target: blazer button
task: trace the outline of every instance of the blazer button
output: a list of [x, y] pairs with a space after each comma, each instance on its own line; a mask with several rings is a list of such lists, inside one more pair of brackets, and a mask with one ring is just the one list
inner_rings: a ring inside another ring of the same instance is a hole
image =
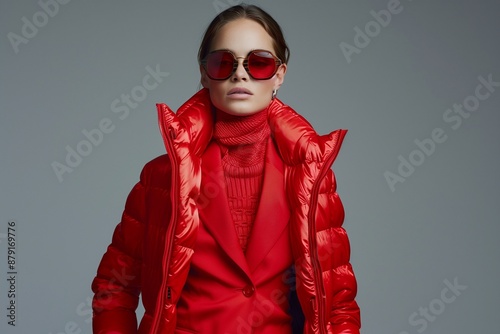
[[251, 285], [246, 285], [242, 290], [243, 295], [246, 297], [251, 297], [254, 293], [255, 292], [255, 288]]

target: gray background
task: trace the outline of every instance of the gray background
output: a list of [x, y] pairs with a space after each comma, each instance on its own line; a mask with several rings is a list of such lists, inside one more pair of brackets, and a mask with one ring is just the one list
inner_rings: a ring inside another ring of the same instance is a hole
[[[443, 119], [447, 109], [466, 100], [471, 103], [480, 76], [500, 82], [499, 9], [498, 1], [459, 1], [401, 0], [401, 12], [393, 15], [388, 25], [372, 32], [369, 44], [347, 61], [339, 45], [343, 42], [354, 45], [355, 27], [362, 29], [374, 19], [370, 12], [388, 8], [389, 0], [365, 1], [250, 1], [269, 11], [283, 28], [292, 53], [289, 69], [279, 97], [307, 118], [320, 133], [342, 127], [350, 130], [334, 168], [338, 181], [338, 191], [347, 209], [345, 225], [351, 239], [352, 261], [359, 284], [358, 301], [362, 310], [363, 333], [397, 334], [404, 333], [497, 333], [499, 258], [499, 130], [500, 86], [455, 129]], [[176, 109], [200, 87], [196, 53], [203, 32], [210, 20], [224, 7], [239, 1], [72, 1], [59, 7], [58, 12], [43, 23], [42, 7], [35, 1], [0, 1], [1, 94], [0, 135], [1, 172], [0, 177], [0, 333], [90, 333], [89, 303], [91, 281], [123, 208], [124, 202], [144, 163], [165, 151], [157, 128], [155, 102], [165, 102]], [[63, 174], [61, 183], [51, 165], [55, 161], [65, 164], [66, 145], [74, 149], [85, 137], [81, 131], [97, 128], [102, 119], [109, 119], [113, 127], [72, 172]], [[17, 222], [17, 327], [7, 326], [6, 257], [6, 229], [9, 220]], [[418, 158], [416, 140], [429, 139], [434, 128], [441, 128], [447, 138], [402, 182], [396, 184], [392, 192], [384, 176], [386, 170], [397, 174], [398, 156]], [[110, 105], [123, 94], [138, 93], [148, 66], [170, 74], [127, 114], [115, 113]], [[32, 23], [34, 14], [41, 28], [15, 51], [8, 37], [12, 33], [22, 36], [23, 16]], [[462, 286], [455, 294], [446, 289], [445, 281]], [[419, 314], [429, 308], [427, 317]]]

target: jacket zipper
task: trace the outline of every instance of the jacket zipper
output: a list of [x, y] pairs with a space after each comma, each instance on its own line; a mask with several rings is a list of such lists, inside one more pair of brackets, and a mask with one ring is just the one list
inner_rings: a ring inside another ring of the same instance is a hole
[[176, 200], [179, 196], [178, 186], [179, 182], [179, 175], [176, 168], [178, 162], [174, 150], [174, 146], [172, 142], [175, 138], [175, 134], [173, 129], [168, 129], [167, 133], [167, 126], [163, 117], [161, 117], [160, 128], [163, 140], [167, 149], [167, 152], [171, 162], [172, 167], [171, 201], [172, 212], [165, 240], [165, 250], [164, 250], [162, 267], [163, 277], [155, 310], [154, 317], [150, 333], [154, 334], [158, 331], [161, 313], [165, 302], [165, 291], [167, 288], [168, 294], [167, 298], [171, 298], [171, 294], [170, 290], [167, 286], [168, 272], [171, 256], [174, 238], [175, 223], [177, 222], [177, 202]]
[[309, 243], [311, 251], [311, 259], [314, 271], [314, 280], [318, 298], [317, 302], [318, 324], [319, 333], [327, 333], [326, 328], [327, 323], [325, 320], [326, 296], [323, 281], [317, 245], [316, 227], [315, 218], [319, 189], [322, 180], [323, 180], [331, 166], [339, 151], [342, 129], [336, 135], [336, 147], [330, 154], [325, 161], [313, 186], [311, 192], [311, 197], [310, 208], [308, 214], [309, 236]]

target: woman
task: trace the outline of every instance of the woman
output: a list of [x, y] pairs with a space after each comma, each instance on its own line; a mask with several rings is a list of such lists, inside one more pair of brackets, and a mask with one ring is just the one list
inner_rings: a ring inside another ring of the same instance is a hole
[[[208, 27], [201, 44], [198, 56], [203, 88], [174, 113], [164, 104], [157, 105], [161, 131], [168, 153], [146, 164], [136, 185], [128, 197], [121, 223], [116, 227], [111, 244], [104, 255], [93, 283], [93, 333], [360, 333], [359, 309], [355, 301], [356, 282], [349, 260], [349, 242], [342, 225], [344, 213], [331, 168], [347, 130], [337, 130], [319, 137], [308, 122], [275, 97], [286, 74], [289, 51], [279, 26], [271, 16], [257, 6], [237, 5], [219, 14]], [[135, 312], [141, 292], [145, 311], [138, 329]]]

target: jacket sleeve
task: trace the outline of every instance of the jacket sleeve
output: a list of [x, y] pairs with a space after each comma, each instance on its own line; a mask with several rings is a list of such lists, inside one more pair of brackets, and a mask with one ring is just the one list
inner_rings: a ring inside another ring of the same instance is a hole
[[328, 245], [324, 244], [323, 250], [320, 256], [329, 270], [325, 274], [325, 290], [330, 301], [330, 314], [326, 314], [329, 319], [328, 324], [328, 333], [333, 334], [358, 334], [361, 326], [360, 321], [360, 311], [357, 303], [355, 299], [357, 292], [357, 282], [350, 261], [350, 246], [348, 237], [346, 231], [342, 226], [344, 218], [344, 210], [339, 196], [336, 191], [336, 182], [334, 174], [331, 169], [322, 183], [323, 201], [320, 205], [320, 210], [324, 216], [327, 228], [323, 231]]
[[140, 290], [141, 254], [143, 226], [145, 189], [143, 183], [141, 174], [141, 181], [134, 186], [127, 199], [121, 221], [115, 228], [111, 243], [108, 247], [98, 267], [97, 274], [92, 283], [92, 290], [94, 294], [92, 305], [93, 311], [93, 333], [104, 334], [112, 333], [131, 334], [137, 333], [137, 320], [135, 312], [138, 305]]

